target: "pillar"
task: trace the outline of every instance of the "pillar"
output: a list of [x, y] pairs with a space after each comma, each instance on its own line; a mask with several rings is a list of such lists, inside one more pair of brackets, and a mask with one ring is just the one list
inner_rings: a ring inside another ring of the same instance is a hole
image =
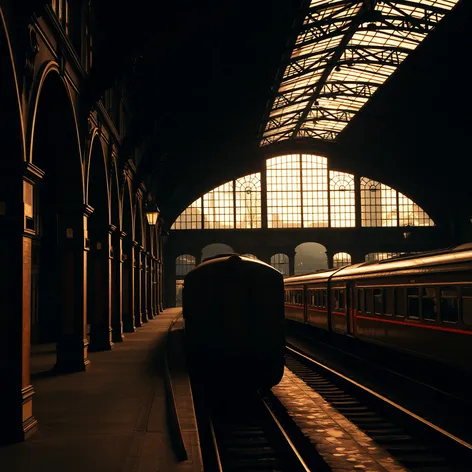
[[147, 279], [147, 294], [146, 303], [147, 307], [148, 319], [153, 319], [154, 315], [152, 301], [153, 278], [152, 261], [151, 254], [146, 252], [146, 257], [147, 265], [146, 263]]
[[91, 240], [91, 247], [90, 254], [93, 261], [92, 271], [89, 272], [92, 278], [89, 285], [91, 292], [88, 307], [92, 310], [90, 322], [90, 349], [94, 351], [110, 350], [113, 346], [111, 319], [112, 310], [111, 303], [112, 270], [111, 241], [111, 234], [113, 231], [113, 227], [105, 227], [95, 228], [96, 233], [95, 237]]
[[[123, 331], [126, 333], [135, 332], [134, 300], [135, 295], [134, 282], [135, 278], [134, 263], [134, 246], [130, 238], [125, 238], [122, 242], [123, 253], [122, 256], [122, 313]], [[126, 232], [121, 234], [126, 236]]]
[[[0, 405], [0, 444], [22, 441], [38, 430], [38, 424], [33, 414], [33, 400], [34, 392], [30, 376], [31, 289], [32, 239], [37, 233], [37, 226], [35, 190], [36, 183], [44, 174], [41, 170], [29, 163], [23, 172], [19, 162], [17, 168], [4, 169], [6, 161], [1, 164], [0, 181], [0, 275], [2, 282], [0, 286], [0, 312], [2, 316], [2, 329], [5, 334], [0, 345], [0, 367], [2, 398]], [[27, 203], [32, 206], [26, 208]], [[27, 218], [28, 211], [31, 217]]]
[[88, 205], [81, 211], [69, 207], [67, 213], [58, 216], [58, 246], [59, 258], [57, 293], [58, 295], [59, 333], [57, 345], [57, 362], [55, 366], [56, 370], [63, 372], [73, 372], [86, 370], [90, 361], [88, 359], [88, 345], [86, 329], [87, 315], [87, 270], [88, 254], [86, 241], [88, 241], [88, 218], [93, 210]]
[[141, 252], [140, 247], [138, 242], [133, 241], [134, 251], [133, 267], [134, 271], [134, 304], [135, 326], [140, 328], [143, 324], [142, 312], [141, 301], [141, 286], [142, 282], [141, 271]]
[[147, 286], [147, 260], [146, 253], [143, 247], [140, 247], [140, 261], [141, 283], [141, 305], [142, 319], [143, 323], [147, 323], [149, 320], [148, 316], [147, 303], [147, 291], [148, 293]]
[[123, 332], [122, 309], [123, 279], [123, 258], [122, 260], [123, 239], [126, 235], [126, 233], [118, 231], [115, 226], [112, 235], [112, 257], [113, 275], [112, 296], [112, 338], [113, 342], [122, 342], [124, 338]]

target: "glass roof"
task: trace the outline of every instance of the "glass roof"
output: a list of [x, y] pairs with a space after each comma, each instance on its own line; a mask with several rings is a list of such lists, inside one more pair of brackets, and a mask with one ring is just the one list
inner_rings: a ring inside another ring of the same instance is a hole
[[308, 12], [283, 75], [280, 80], [278, 92], [273, 100], [262, 137], [261, 145], [298, 137], [307, 137], [325, 140], [334, 140], [354, 116], [403, 61], [421, 42], [443, 17], [460, 0], [409, 0], [391, 1], [369, 0], [311, 0]]

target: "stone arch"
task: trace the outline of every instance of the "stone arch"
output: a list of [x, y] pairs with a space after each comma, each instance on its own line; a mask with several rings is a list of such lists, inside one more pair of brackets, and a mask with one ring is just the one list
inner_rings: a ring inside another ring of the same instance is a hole
[[1, 7], [0, 8], [0, 94], [1, 102], [0, 113], [2, 125], [2, 131], [0, 134], [0, 142], [4, 151], [11, 149], [14, 152], [6, 152], [2, 153], [2, 167], [13, 160], [19, 159], [26, 160], [25, 132], [25, 127], [22, 113], [21, 101], [14, 58], [7, 27]]
[[295, 275], [301, 275], [299, 274], [309, 273], [321, 270], [328, 269], [328, 260], [326, 252], [326, 247], [319, 243], [313, 242], [305, 242], [298, 245], [295, 249], [295, 258], [294, 271]]
[[[69, 139], [73, 136], [79, 151], [78, 154], [82, 176], [82, 193], [85, 197], [85, 190], [84, 167], [81, 159], [82, 153], [82, 149], [77, 116], [72, 97], [68, 84], [61, 76], [59, 65], [53, 61], [48, 61], [43, 64], [38, 72], [38, 78], [32, 87], [30, 103], [34, 104], [29, 108], [28, 125], [28, 133], [30, 144], [28, 159], [29, 162], [33, 162], [34, 148], [34, 142], [35, 128], [37, 123], [38, 109], [41, 96], [44, 96], [43, 91], [43, 87], [51, 82], [50, 77], [57, 77], [66, 95], [74, 125], [74, 132], [68, 137]], [[58, 107], [56, 103], [51, 103], [52, 108]]]
[[202, 261], [208, 257], [212, 257], [219, 254], [226, 253], [230, 253], [234, 252], [232, 247], [226, 244], [222, 243], [211, 243], [213, 244], [209, 244], [202, 249], [201, 255], [201, 259]]
[[113, 345], [111, 321], [111, 295], [112, 263], [110, 258], [111, 250], [110, 213], [110, 199], [109, 176], [106, 147], [97, 129], [92, 134], [87, 171], [87, 202], [93, 208], [93, 212], [89, 219], [88, 231], [90, 243], [89, 261], [87, 271], [88, 303], [87, 307], [88, 321], [90, 325], [90, 348], [95, 351], [111, 349]]
[[84, 175], [76, 116], [68, 86], [59, 74], [57, 65], [50, 63], [45, 68], [34, 88], [30, 127], [31, 132], [29, 161], [44, 171], [44, 177], [39, 185], [38, 266], [38, 308], [37, 318], [42, 341], [57, 342], [57, 368], [64, 370], [83, 370], [88, 363], [86, 346], [84, 346], [85, 328], [84, 310], [85, 284], [80, 282], [85, 280], [84, 251], [85, 230], [84, 225]]

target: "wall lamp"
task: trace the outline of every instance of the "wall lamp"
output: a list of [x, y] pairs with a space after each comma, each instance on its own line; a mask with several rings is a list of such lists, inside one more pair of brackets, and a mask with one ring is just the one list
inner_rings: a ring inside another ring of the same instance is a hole
[[155, 226], [157, 222], [160, 212], [160, 211], [156, 204], [152, 203], [151, 203], [147, 205], [146, 210], [146, 217], [149, 225], [151, 226]]

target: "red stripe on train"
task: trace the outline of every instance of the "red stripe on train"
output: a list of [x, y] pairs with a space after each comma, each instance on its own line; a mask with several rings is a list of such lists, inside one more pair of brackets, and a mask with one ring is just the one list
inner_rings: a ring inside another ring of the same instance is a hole
[[454, 328], [441, 327], [432, 325], [415, 323], [416, 322], [409, 322], [385, 319], [374, 317], [365, 316], [356, 314], [356, 319], [363, 319], [393, 324], [405, 325], [414, 327], [423, 328], [441, 331], [445, 331], [457, 333], [462, 334], [472, 335], [472, 331], [470, 331]]

